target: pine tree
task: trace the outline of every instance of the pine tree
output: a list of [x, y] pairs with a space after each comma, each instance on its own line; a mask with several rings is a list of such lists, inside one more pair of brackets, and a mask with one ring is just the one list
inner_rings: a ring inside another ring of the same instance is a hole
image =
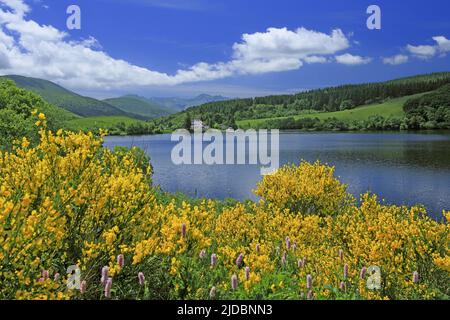
[[189, 131], [193, 130], [192, 129], [192, 121], [189, 113], [187, 113], [184, 121], [183, 128]]

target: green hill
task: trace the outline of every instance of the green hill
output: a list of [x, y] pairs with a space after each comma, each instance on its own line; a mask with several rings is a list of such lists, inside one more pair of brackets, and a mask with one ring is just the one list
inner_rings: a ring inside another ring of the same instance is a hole
[[[385, 118], [399, 118], [404, 117], [405, 114], [403, 110], [403, 106], [408, 100], [420, 97], [424, 95], [424, 93], [408, 96], [388, 100], [382, 103], [373, 104], [359, 107], [353, 109], [331, 112], [306, 112], [292, 117], [296, 120], [309, 118], [323, 120], [334, 118], [341, 121], [361, 121], [368, 120], [374, 116], [381, 116]], [[241, 128], [251, 128], [262, 127], [269, 121], [286, 119], [288, 117], [279, 117], [275, 118], [269, 118], [237, 121], [238, 126]]]
[[121, 110], [105, 102], [79, 95], [60, 86], [52, 82], [46, 80], [14, 75], [9, 75], [4, 78], [9, 78], [15, 82], [17, 86], [36, 93], [49, 103], [62, 108], [82, 117], [101, 116], [126, 116], [127, 114]]
[[[294, 120], [303, 118], [322, 119], [336, 118], [337, 122], [351, 119], [357, 121], [364, 121], [373, 116], [391, 117], [393, 113], [400, 117], [404, 116], [399, 105], [405, 102], [401, 98], [427, 92], [431, 92], [450, 83], [450, 72], [435, 73], [413, 76], [383, 82], [346, 85], [317, 89], [290, 95], [280, 95], [213, 102], [189, 108], [179, 113], [160, 119], [153, 120], [155, 125], [164, 131], [170, 131], [181, 127], [188, 114], [190, 119], [201, 119], [208, 127], [222, 129], [239, 126], [249, 127], [256, 126], [269, 120], [284, 119]], [[291, 127], [293, 123], [289, 123], [286, 127]], [[394, 127], [401, 126], [397, 122]], [[351, 110], [361, 109], [355, 112]], [[408, 126], [404, 124], [402, 128]], [[363, 106], [372, 106], [367, 108]]]
[[105, 102], [116, 107], [124, 112], [136, 115], [140, 117], [145, 120], [168, 115], [173, 113], [164, 108], [159, 105], [139, 96], [133, 96], [130, 95], [121, 97], [103, 100]]

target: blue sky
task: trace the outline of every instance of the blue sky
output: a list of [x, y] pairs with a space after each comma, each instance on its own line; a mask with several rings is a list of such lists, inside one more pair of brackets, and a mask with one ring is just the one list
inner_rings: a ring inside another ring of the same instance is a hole
[[[10, 17], [0, 18], [0, 23], [5, 37], [11, 37], [15, 43], [0, 52], [0, 72], [43, 77], [82, 93], [98, 97], [108, 97], [130, 92], [150, 96], [192, 96], [200, 93], [221, 94], [229, 97], [262, 95], [274, 93], [291, 93], [306, 89], [350, 83], [370, 82], [435, 71], [449, 71], [450, 53], [450, 20], [448, 16], [450, 5], [449, 0], [411, 1], [338, 1], [320, 0], [310, 1], [288, 0], [272, 1], [216, 0], [0, 0], [6, 12], [11, 11], [26, 23], [33, 22], [38, 25], [32, 33], [31, 28], [9, 27], [4, 23], [17, 20]], [[66, 30], [66, 7], [76, 3], [81, 8], [82, 30]], [[370, 30], [366, 27], [367, 7], [372, 4], [379, 5], [382, 13], [382, 30]], [[301, 44], [310, 37], [319, 44], [306, 50]], [[284, 36], [299, 44], [285, 47]], [[320, 57], [321, 63], [308, 63], [310, 56]], [[27, 10], [16, 9], [20, 2], [28, 6]], [[259, 47], [258, 32], [266, 45]], [[25, 55], [26, 50], [35, 55], [34, 60], [28, 61], [30, 54]], [[302, 27], [305, 31], [299, 37], [295, 30]], [[244, 34], [252, 35], [247, 42], [242, 39]], [[52, 45], [61, 49], [52, 53]], [[340, 30], [341, 34], [333, 34], [333, 30]], [[187, 71], [175, 77], [180, 70]], [[274, 28], [274, 32], [268, 32], [268, 28]], [[242, 44], [237, 50], [235, 44]], [[19, 50], [23, 56], [16, 56]]]

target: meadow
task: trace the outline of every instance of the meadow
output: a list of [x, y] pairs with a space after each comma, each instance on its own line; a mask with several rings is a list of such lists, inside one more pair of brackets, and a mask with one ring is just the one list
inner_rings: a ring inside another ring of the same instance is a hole
[[[254, 190], [261, 200], [257, 202], [199, 200], [163, 193], [152, 186], [152, 169], [146, 156], [137, 149], [117, 149], [112, 151], [102, 147], [104, 132], [98, 134], [48, 130], [46, 115], [34, 113], [39, 132], [39, 142], [33, 145], [25, 138], [17, 139], [12, 150], [0, 152], [0, 299], [310, 299], [448, 299], [450, 263], [449, 242], [449, 212], [444, 212], [445, 221], [436, 221], [430, 218], [422, 206], [408, 207], [382, 204], [375, 194], [363, 194], [359, 203], [335, 176], [333, 168], [320, 163], [303, 162], [298, 166], [285, 166], [272, 175], [265, 176]], [[75, 264], [79, 269], [79, 285], [68, 289], [66, 281], [74, 276], [65, 271]]]
[[76, 131], [84, 131], [86, 132], [92, 130], [97, 130], [100, 128], [112, 128], [116, 126], [121, 123], [122, 123], [126, 126], [137, 123], [145, 123], [139, 120], [124, 116], [99, 116], [97, 117], [93, 117], [79, 118], [67, 121], [66, 126], [69, 130]]
[[[374, 116], [382, 116], [385, 118], [403, 118], [405, 115], [403, 108], [406, 101], [422, 96], [424, 94], [418, 94], [414, 95], [408, 96], [388, 100], [382, 103], [367, 105], [352, 109], [330, 112], [317, 112], [313, 113], [307, 112], [300, 113], [292, 118], [296, 120], [308, 118], [312, 119], [316, 118], [322, 121], [332, 118], [345, 122], [370, 120], [369, 119]], [[264, 126], [268, 121], [275, 120], [285, 119], [288, 117], [278, 117], [274, 118], [255, 119], [247, 120], [240, 120], [235, 123], [241, 128], [254, 128]]]

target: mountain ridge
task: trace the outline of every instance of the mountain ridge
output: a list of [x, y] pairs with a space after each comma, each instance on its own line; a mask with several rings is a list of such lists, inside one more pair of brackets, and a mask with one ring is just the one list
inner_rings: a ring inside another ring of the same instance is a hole
[[177, 112], [182, 111], [188, 108], [198, 106], [206, 103], [224, 101], [231, 99], [220, 95], [200, 94], [192, 98], [168, 97], [156, 97], [144, 98], [153, 102], [161, 105], [173, 110]]
[[127, 114], [119, 109], [111, 105], [96, 99], [80, 95], [61, 86], [53, 82], [47, 80], [17, 75], [6, 75], [1, 78], [6, 78], [14, 81], [18, 87], [31, 91], [39, 95], [49, 103], [64, 109], [82, 117], [87, 117], [100, 115], [105, 116], [127, 116]]
[[157, 104], [147, 100], [142, 97], [134, 95], [127, 95], [119, 97], [101, 100], [114, 106], [119, 109], [125, 112], [142, 117], [143, 120], [148, 120], [159, 117], [169, 115], [174, 113]]
[[229, 100], [228, 98], [217, 95], [200, 94], [193, 98], [163, 97], [154, 97], [148, 98], [134, 94], [129, 94], [117, 97], [101, 100], [78, 94], [60, 85], [48, 80], [18, 75], [5, 75], [0, 77], [13, 80], [18, 87], [31, 91], [39, 95], [49, 103], [66, 110], [76, 115], [83, 117], [114, 116], [125, 116], [141, 120], [148, 120], [168, 115], [182, 111], [188, 108], [210, 102]]

